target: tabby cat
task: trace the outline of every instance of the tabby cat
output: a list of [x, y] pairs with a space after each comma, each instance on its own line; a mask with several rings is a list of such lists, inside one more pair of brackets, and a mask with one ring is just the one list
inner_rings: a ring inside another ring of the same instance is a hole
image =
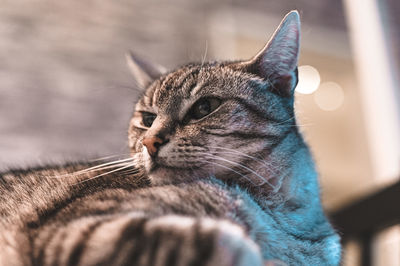
[[146, 90], [136, 105], [129, 129], [129, 145], [131, 152], [129, 158], [96, 165], [92, 163], [76, 163], [60, 166], [49, 166], [23, 170], [11, 170], [0, 175], [0, 265], [136, 265], [140, 266], [177, 265], [260, 266], [272, 260], [278, 260], [288, 265], [339, 265], [341, 251], [339, 238], [325, 216], [320, 201], [317, 174], [309, 151], [296, 125], [294, 111], [294, 89], [297, 83], [297, 62], [299, 51], [300, 20], [297, 11], [292, 11], [284, 19], [269, 42], [258, 54], [248, 61], [214, 62], [188, 64], [169, 73], [133, 55], [130, 64], [137, 80]]

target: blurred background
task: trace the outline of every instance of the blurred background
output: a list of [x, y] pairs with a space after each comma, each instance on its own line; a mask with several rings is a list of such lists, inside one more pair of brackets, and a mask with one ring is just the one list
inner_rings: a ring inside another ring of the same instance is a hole
[[[127, 153], [127, 125], [139, 92], [126, 66], [124, 54], [131, 50], [169, 68], [191, 61], [222, 59], [247, 59], [262, 48], [286, 13], [293, 9], [299, 10], [302, 18], [301, 54], [299, 68], [300, 82], [296, 92], [296, 111], [300, 126], [314, 154], [321, 177], [323, 204], [329, 213], [336, 213], [343, 208], [396, 183], [400, 175], [399, 83], [400, 79], [400, 2], [396, 0], [279, 0], [226, 1], [142, 0], [78, 0], [62, 1], [40, 0], [0, 0], [0, 169], [52, 162], [93, 158]], [[345, 236], [344, 265], [400, 265], [400, 226], [392, 223], [388, 226], [377, 226], [369, 244], [367, 260], [362, 252], [366, 248], [357, 236]]]

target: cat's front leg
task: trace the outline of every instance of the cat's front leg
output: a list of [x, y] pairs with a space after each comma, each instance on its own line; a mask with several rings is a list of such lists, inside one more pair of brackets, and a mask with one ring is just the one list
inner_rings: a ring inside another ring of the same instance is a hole
[[257, 245], [246, 235], [241, 227], [227, 221], [204, 218], [197, 218], [174, 215], [170, 215], [150, 218], [141, 213], [129, 213], [125, 215], [97, 217], [91, 217], [75, 220], [62, 227], [53, 227], [45, 228], [35, 241], [34, 265], [124, 265], [147, 266], [243, 266], [263, 266], [262, 258]]
[[193, 265], [244, 266], [254, 265], [255, 266], [263, 265], [262, 258], [257, 245], [249, 238], [246, 235], [241, 227], [228, 221], [222, 220], [216, 220], [208, 218], [197, 218], [173, 215], [169, 215], [156, 218], [148, 222], [145, 230], [148, 235], [146, 239], [150, 248], [146, 251], [149, 255], [144, 255], [140, 265], [146, 266], [155, 265]]

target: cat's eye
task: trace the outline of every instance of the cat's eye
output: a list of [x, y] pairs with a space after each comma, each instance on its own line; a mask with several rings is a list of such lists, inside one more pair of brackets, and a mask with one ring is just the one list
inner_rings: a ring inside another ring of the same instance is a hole
[[145, 127], [151, 127], [153, 123], [156, 118], [156, 114], [151, 113], [147, 112], [142, 112], [142, 122]]
[[213, 112], [214, 110], [218, 108], [221, 103], [221, 100], [217, 98], [213, 97], [206, 97], [208, 98], [203, 98], [197, 101], [192, 107], [190, 113], [191, 118], [198, 119], [202, 118]]

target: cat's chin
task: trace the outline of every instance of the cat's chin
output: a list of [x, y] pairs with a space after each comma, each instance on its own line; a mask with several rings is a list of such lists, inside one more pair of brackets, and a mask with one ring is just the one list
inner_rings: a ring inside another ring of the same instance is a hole
[[196, 169], [180, 168], [165, 167], [165, 166], [158, 165], [152, 167], [147, 174], [151, 181], [153, 185], [158, 185], [175, 184], [184, 182], [188, 182], [204, 178], [206, 174], [197, 173]]

